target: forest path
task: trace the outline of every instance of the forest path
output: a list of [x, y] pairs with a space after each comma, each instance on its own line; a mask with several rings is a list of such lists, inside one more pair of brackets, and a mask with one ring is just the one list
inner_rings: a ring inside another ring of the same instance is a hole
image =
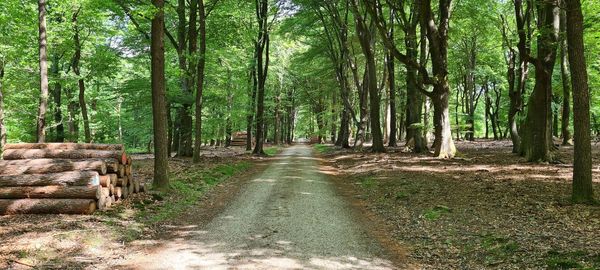
[[186, 229], [179, 228], [179, 236], [155, 251], [142, 257], [127, 268], [132, 269], [394, 269], [392, 263], [385, 258], [385, 251], [377, 241], [369, 237], [366, 229], [355, 218], [355, 214], [344, 198], [336, 194], [334, 186], [320, 170], [318, 162], [313, 156], [312, 149], [304, 144], [286, 148], [278, 157], [263, 173], [254, 177], [242, 187], [239, 195], [218, 215], [205, 226], [198, 228], [192, 224]]

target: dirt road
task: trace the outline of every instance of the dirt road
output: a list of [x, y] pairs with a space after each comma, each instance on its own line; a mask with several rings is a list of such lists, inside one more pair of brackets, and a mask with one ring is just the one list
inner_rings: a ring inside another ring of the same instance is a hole
[[178, 237], [142, 256], [136, 261], [129, 264], [126, 268], [135, 269], [394, 269], [391, 262], [385, 258], [384, 251], [378, 243], [367, 235], [365, 228], [353, 218], [353, 211], [345, 200], [337, 195], [333, 186], [321, 172], [310, 147], [303, 145], [298, 145], [287, 149], [262, 173], [243, 186], [241, 192], [224, 210], [205, 226], [201, 227], [191, 224], [184, 228], [177, 228]]

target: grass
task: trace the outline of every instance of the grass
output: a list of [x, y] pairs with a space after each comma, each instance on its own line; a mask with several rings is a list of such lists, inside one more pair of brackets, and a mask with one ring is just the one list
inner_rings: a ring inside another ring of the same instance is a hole
[[370, 176], [363, 178], [360, 182], [361, 186], [366, 189], [371, 189], [375, 187], [377, 183], [375, 178], [371, 176]]
[[586, 270], [590, 269], [600, 269], [600, 254], [592, 255], [585, 251], [581, 251], [563, 252], [555, 250], [548, 251], [548, 257], [546, 262], [548, 269], [553, 269], [557, 270], [562, 269], [582, 269]]
[[[248, 162], [238, 162], [230, 164], [222, 164], [208, 169], [200, 167], [190, 167], [178, 175], [171, 176], [172, 181], [168, 192], [157, 192], [153, 194], [154, 199], [163, 202], [157, 203], [147, 202], [141, 201], [136, 203], [135, 207], [140, 209], [137, 219], [142, 222], [152, 224], [162, 222], [174, 218], [183, 213], [195, 204], [204, 193], [209, 188], [223, 182], [239, 173], [249, 169], [251, 164]], [[127, 238], [135, 238], [131, 236]]]
[[485, 251], [485, 263], [488, 265], [495, 265], [503, 262], [509, 259], [517, 252], [519, 251], [520, 247], [518, 243], [506, 237], [493, 234], [482, 235], [481, 246]]
[[427, 210], [423, 213], [423, 217], [426, 219], [431, 221], [439, 219], [441, 216], [447, 213], [451, 212], [451, 209], [445, 206], [441, 205], [440, 205], [433, 208]]
[[320, 154], [326, 154], [330, 153], [335, 149], [330, 145], [320, 144], [316, 144], [313, 146], [316, 151]]
[[264, 151], [266, 155], [270, 156], [274, 156], [278, 154], [280, 152], [280, 148], [275, 146], [271, 147], [268, 147], [262, 150]]

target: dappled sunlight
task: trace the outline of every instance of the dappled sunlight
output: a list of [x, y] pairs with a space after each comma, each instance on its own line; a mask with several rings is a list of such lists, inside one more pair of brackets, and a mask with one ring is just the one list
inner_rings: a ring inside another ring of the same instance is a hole
[[[181, 239], [172, 240], [168, 243], [159, 247], [143, 244], [141, 248], [142, 252], [136, 255], [136, 259], [116, 266], [120, 269], [229, 269], [316, 269], [394, 269], [390, 261], [380, 258], [363, 258], [350, 254], [339, 256], [328, 256], [321, 254], [313, 254], [301, 252], [294, 249], [294, 243], [285, 239], [273, 240], [273, 244], [257, 243], [264, 240], [264, 236], [256, 235], [248, 245], [200, 239], [185, 240]], [[188, 232], [188, 235], [198, 235], [198, 232]]]

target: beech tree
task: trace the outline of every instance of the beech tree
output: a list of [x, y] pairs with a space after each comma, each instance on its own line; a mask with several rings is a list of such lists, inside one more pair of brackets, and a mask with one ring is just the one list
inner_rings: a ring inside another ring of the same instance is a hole
[[39, 63], [40, 85], [40, 92], [37, 119], [37, 142], [41, 143], [46, 141], [46, 112], [47, 110], [49, 93], [48, 88], [48, 77], [47, 54], [47, 45], [46, 4], [46, 0], [38, 0], [38, 9], [39, 31]]
[[588, 76], [586, 64], [583, 36], [584, 29], [583, 22], [583, 16], [581, 8], [581, 2], [578, 0], [566, 0], [567, 7], [566, 14], [567, 28], [566, 26], [569, 62], [571, 67], [571, 80], [573, 92], [574, 126], [574, 137], [575, 141], [574, 152], [573, 183], [573, 187], [572, 200], [577, 203], [593, 203], [592, 170], [591, 143], [590, 132], [590, 100], [588, 82]]
[[164, 37], [164, 0], [152, 0], [156, 10], [152, 23], [151, 32], [151, 76], [153, 121], [154, 141], [154, 178], [153, 185], [159, 189], [166, 189], [169, 187], [168, 168], [168, 154], [167, 126], [165, 74]]

